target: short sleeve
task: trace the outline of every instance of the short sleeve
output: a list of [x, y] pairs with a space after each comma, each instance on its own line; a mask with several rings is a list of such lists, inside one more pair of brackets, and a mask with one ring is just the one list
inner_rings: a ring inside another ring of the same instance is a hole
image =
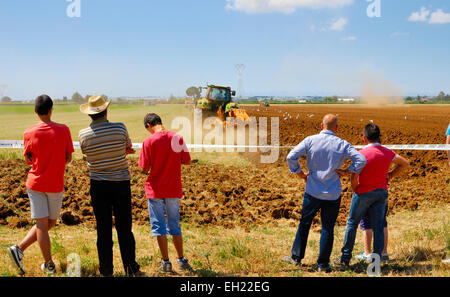
[[25, 156], [32, 151], [32, 144], [30, 138], [29, 133], [25, 132], [24, 135], [24, 156]]
[[66, 127], [67, 142], [66, 147], [67, 153], [72, 154], [74, 151], [73, 143], [70, 130], [66, 125], [65, 129]]
[[78, 138], [79, 142], [80, 148], [83, 154], [84, 154], [84, 142], [82, 137], [81, 136], [81, 132], [80, 130]]
[[181, 136], [180, 139], [182, 144], [182, 148], [183, 148], [181, 152], [181, 162], [182, 164], [186, 164], [190, 162], [191, 160], [190, 154], [186, 144], [184, 141], [184, 140]]
[[127, 129], [125, 125], [123, 124], [125, 135], [126, 146], [128, 147], [132, 146], [132, 143]]
[[392, 156], [391, 160], [394, 161], [397, 157], [398, 156], [397, 153], [392, 150], [390, 150]]

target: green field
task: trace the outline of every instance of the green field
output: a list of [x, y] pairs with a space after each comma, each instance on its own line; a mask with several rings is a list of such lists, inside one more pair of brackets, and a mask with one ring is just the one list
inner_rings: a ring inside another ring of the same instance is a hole
[[[112, 122], [122, 122], [126, 125], [131, 139], [133, 143], [140, 143], [151, 134], [144, 128], [143, 121], [146, 114], [151, 113], [156, 113], [160, 116], [166, 129], [172, 130], [171, 127], [172, 120], [178, 117], [185, 117], [191, 120], [193, 116], [192, 110], [185, 105], [176, 105], [178, 104], [148, 106], [140, 105], [114, 105], [113, 102], [108, 110], [108, 119]], [[0, 140], [22, 140], [24, 131], [38, 121], [33, 105], [0, 105]], [[54, 105], [52, 120], [61, 123], [66, 124], [70, 129], [73, 141], [78, 141], [78, 134], [81, 129], [88, 127], [91, 121], [88, 115], [81, 113], [78, 105]], [[214, 152], [206, 154], [193, 152], [190, 157], [204, 163], [216, 163], [228, 165], [246, 166], [250, 163], [238, 153], [231, 153], [223, 154]], [[0, 152], [0, 158], [22, 158], [22, 150], [18, 149], [2, 149]], [[78, 159], [82, 157], [81, 152], [77, 149], [74, 155], [74, 159]], [[188, 139], [187, 135], [181, 134], [187, 143], [193, 143], [193, 139]], [[133, 158], [138, 156], [139, 150], [136, 154], [129, 157]]]
[[[108, 111], [108, 117], [111, 122], [122, 122], [126, 125], [131, 138], [133, 142], [141, 142], [148, 136], [148, 132], [144, 129], [143, 120], [145, 115], [152, 112], [160, 115], [164, 123], [169, 124], [166, 128], [170, 129], [170, 124], [173, 118], [180, 116], [189, 117], [191, 112], [183, 105], [158, 105], [154, 106], [118, 105], [112, 104]], [[22, 139], [24, 130], [31, 126], [37, 122], [37, 117], [34, 111], [34, 106], [30, 105], [17, 106], [11, 105], [0, 105], [0, 139], [14, 140], [18, 140]], [[78, 105], [55, 105], [52, 118], [53, 121], [65, 124], [69, 127], [74, 141], [78, 141], [78, 134], [79, 130], [87, 127], [90, 122], [90, 117], [80, 112]]]

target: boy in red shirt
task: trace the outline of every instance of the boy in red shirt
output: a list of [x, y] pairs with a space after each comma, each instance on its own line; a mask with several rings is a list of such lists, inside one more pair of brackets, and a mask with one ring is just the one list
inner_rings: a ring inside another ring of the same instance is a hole
[[41, 95], [35, 99], [35, 112], [38, 116], [40, 121], [36, 124], [25, 131], [24, 136], [24, 155], [28, 164], [32, 166], [28, 174], [26, 184], [28, 195], [30, 200], [31, 218], [36, 220], [36, 224], [29, 232], [22, 242], [8, 248], [8, 252], [14, 263], [23, 275], [25, 272], [22, 265], [23, 251], [36, 241], [39, 243], [45, 262], [41, 267], [43, 271], [49, 274], [55, 273], [56, 269], [51, 256], [51, 248], [48, 230], [55, 226], [61, 210], [64, 190], [64, 175], [66, 163], [70, 163], [74, 150], [69, 128], [65, 125], [56, 123], [51, 121], [53, 103], [50, 97], [46, 95]]
[[[367, 146], [359, 152], [366, 157], [367, 163], [360, 174], [353, 174], [351, 179], [352, 187], [354, 192], [349, 213], [342, 252], [342, 255], [338, 263], [348, 266], [351, 259], [358, 225], [362, 218], [366, 213], [370, 214], [374, 237], [373, 248], [373, 252], [381, 257], [384, 246], [384, 221], [385, 213], [388, 197], [388, 183], [393, 177], [397, 175], [409, 165], [408, 161], [391, 150], [381, 145], [381, 135], [379, 127], [374, 124], [367, 124], [363, 131], [364, 141]], [[397, 165], [392, 171], [389, 171], [392, 162]]]
[[[188, 271], [193, 270], [186, 259], [184, 258], [183, 251], [183, 244], [180, 223], [179, 200], [182, 196], [181, 169], [181, 164], [190, 164], [190, 155], [186, 145], [180, 135], [164, 129], [161, 119], [158, 115], [152, 113], [147, 115], [144, 120], [145, 128], [152, 134], [143, 143], [139, 159], [139, 165], [143, 170], [144, 173], [149, 175], [145, 183], [145, 190], [148, 201], [149, 213], [152, 231], [152, 235], [157, 237], [158, 244], [162, 255], [163, 261], [160, 268], [162, 272], [172, 273], [172, 265], [169, 259], [168, 253], [167, 234], [172, 235], [174, 244], [178, 255], [178, 268]], [[165, 216], [167, 214], [167, 223]]]

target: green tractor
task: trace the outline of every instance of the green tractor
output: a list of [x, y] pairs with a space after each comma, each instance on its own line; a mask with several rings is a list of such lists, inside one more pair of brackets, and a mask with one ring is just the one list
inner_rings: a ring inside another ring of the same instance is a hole
[[[217, 85], [209, 85], [206, 87], [198, 87], [200, 88], [191, 87], [186, 91], [187, 95], [195, 98], [195, 107], [203, 110], [209, 112], [217, 113], [219, 122], [220, 120], [225, 125], [231, 123], [226, 121], [228, 117], [234, 124], [238, 118], [243, 121], [250, 121], [249, 117], [245, 110], [238, 108], [237, 104], [232, 101], [232, 96], [235, 96], [236, 92], [231, 90], [231, 88]], [[201, 97], [202, 89], [206, 89], [205, 97]]]

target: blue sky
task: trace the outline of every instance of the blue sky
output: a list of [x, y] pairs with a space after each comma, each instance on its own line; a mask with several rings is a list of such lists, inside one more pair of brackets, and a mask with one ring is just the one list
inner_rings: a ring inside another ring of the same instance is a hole
[[69, 97], [77, 90], [82, 94], [105, 94], [113, 96], [183, 95], [187, 87], [213, 83], [238, 87], [236, 63], [246, 64], [243, 95], [359, 95], [369, 86], [407, 95], [427, 94], [435, 95], [442, 90], [450, 94], [450, 0], [381, 0], [381, 17], [369, 18], [366, 11], [371, 3], [364, 0], [160, 0], [80, 0], [81, 17], [68, 18], [66, 10], [71, 3], [65, 0], [0, 1], [0, 92], [15, 99], [30, 100], [45, 92], [54, 98]]

